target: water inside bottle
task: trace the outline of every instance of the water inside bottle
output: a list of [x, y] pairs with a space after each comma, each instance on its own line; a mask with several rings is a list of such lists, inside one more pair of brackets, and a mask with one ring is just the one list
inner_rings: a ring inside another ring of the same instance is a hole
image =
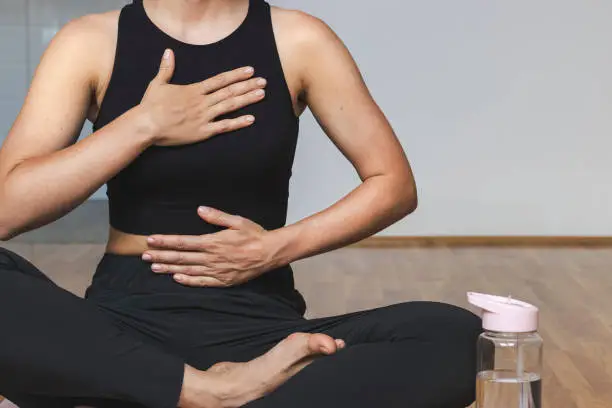
[[477, 403], [476, 408], [542, 408], [541, 401], [541, 378], [539, 374], [525, 372], [518, 376], [516, 372], [498, 370], [500, 371], [484, 371], [479, 373], [477, 379]]

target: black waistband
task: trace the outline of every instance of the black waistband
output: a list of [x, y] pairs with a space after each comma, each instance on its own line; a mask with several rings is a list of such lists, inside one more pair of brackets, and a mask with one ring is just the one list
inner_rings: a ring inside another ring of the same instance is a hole
[[91, 285], [87, 290], [86, 297], [103, 304], [124, 304], [134, 297], [146, 298], [154, 297], [160, 300], [157, 305], [160, 309], [180, 307], [185, 308], [193, 307], [215, 309], [222, 311], [229, 304], [248, 302], [250, 306], [256, 308], [260, 305], [267, 308], [271, 302], [278, 302], [280, 307], [289, 307], [293, 312], [302, 315], [305, 311], [304, 299], [295, 288], [292, 268], [287, 266], [276, 269], [242, 285], [228, 288], [196, 288], [183, 286], [172, 279], [170, 275], [153, 273], [150, 268], [150, 263], [144, 261], [138, 256], [129, 256], [106, 253], [99, 263]]

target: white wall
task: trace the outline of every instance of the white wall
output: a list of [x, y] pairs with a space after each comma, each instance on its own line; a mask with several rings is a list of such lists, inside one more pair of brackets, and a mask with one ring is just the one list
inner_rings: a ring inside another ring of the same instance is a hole
[[[508, 2], [383, 0], [374, 2], [311, 0], [272, 0], [277, 5], [305, 10], [326, 20], [346, 42], [361, 67], [370, 88], [396, 130], [413, 164], [420, 192], [420, 210], [383, 233], [393, 235], [484, 234], [589, 235], [612, 234], [612, 161], [607, 160], [612, 144], [612, 25], [612, 3], [601, 0], [545, 0]], [[122, 0], [0, 0], [0, 128], [8, 129], [22, 100], [28, 78], [50, 34], [72, 16], [122, 5]], [[330, 205], [358, 183], [352, 169], [319, 130], [309, 113], [302, 119], [302, 131], [293, 179], [290, 219], [295, 220]]]
[[[364, 2], [315, 0], [278, 0], [279, 5], [303, 9], [324, 19], [340, 34], [354, 54], [373, 93], [394, 126], [414, 166], [420, 193], [420, 207], [415, 214], [389, 229], [384, 234], [411, 235], [533, 234], [569, 235], [612, 234], [612, 100], [612, 2], [588, 0], [482, 1], [442, 1], [386, 0]], [[291, 216], [295, 218], [321, 208], [354, 186], [353, 173], [309, 119], [305, 119], [295, 175]]]

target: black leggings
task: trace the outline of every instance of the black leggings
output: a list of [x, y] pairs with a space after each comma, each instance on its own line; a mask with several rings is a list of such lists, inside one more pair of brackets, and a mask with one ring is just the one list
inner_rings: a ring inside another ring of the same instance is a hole
[[269, 396], [249, 404], [248, 408], [401, 408], [463, 408], [473, 403], [475, 388], [475, 347], [481, 324], [480, 319], [468, 311], [447, 304], [424, 302], [413, 302], [336, 317], [308, 320], [275, 296], [237, 290], [213, 291], [204, 299], [197, 289], [180, 287], [173, 295], [154, 292], [155, 284], [166, 286], [175, 283], [149, 271], [149, 266], [138, 258], [106, 254], [101, 263], [86, 301], [58, 287], [26, 260], [0, 247], [0, 393], [23, 408], [66, 408], [75, 406], [176, 408], [182, 382], [184, 363], [203, 370], [220, 361], [247, 361], [262, 354], [293, 332], [321, 332], [346, 341], [348, 347], [336, 355], [320, 358]]

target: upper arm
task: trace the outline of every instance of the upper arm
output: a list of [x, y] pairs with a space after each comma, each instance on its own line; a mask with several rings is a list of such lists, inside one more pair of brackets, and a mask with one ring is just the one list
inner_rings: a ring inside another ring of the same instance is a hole
[[411, 170], [404, 152], [387, 119], [371, 95], [355, 62], [347, 48], [330, 27], [320, 20], [304, 13], [294, 12], [292, 24], [287, 24], [287, 31], [291, 25], [293, 41], [299, 52], [291, 53], [299, 60], [302, 97], [327, 135], [355, 167], [362, 179], [381, 174], [393, 174], [412, 179]]
[[97, 80], [97, 72], [94, 58], [96, 54], [91, 52], [100, 42], [100, 26], [97, 16], [88, 16], [70, 22], [58, 32], [44, 53], [34, 76], [23, 106], [0, 151], [0, 179], [5, 176], [21, 162], [27, 159], [51, 153], [66, 147], [75, 141], [79, 134], [93, 101], [94, 90]]

